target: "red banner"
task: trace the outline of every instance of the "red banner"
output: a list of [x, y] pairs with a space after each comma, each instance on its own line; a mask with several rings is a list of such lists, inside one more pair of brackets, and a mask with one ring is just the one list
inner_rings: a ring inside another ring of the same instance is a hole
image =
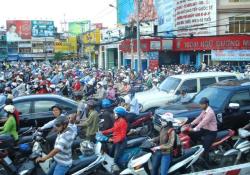
[[173, 50], [176, 51], [194, 51], [213, 50], [246, 50], [250, 49], [250, 35], [230, 35], [226, 36], [222, 36], [204, 37], [184, 38], [180, 39], [175, 39], [174, 41]]

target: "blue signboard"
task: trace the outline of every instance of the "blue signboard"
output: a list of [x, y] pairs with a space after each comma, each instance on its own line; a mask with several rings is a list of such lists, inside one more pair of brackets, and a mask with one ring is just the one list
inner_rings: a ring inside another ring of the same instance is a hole
[[129, 19], [131, 15], [135, 12], [135, 9], [134, 0], [118, 0], [117, 3], [118, 12], [117, 10], [118, 16], [117, 14], [118, 19], [118, 23], [123, 24], [125, 24], [129, 23]]
[[158, 22], [158, 34], [162, 36], [171, 36], [173, 35], [174, 25], [174, 12], [175, 4], [174, 0], [155, 0], [154, 3], [157, 10]]
[[32, 23], [32, 36], [35, 37], [54, 37], [54, 22], [52, 21], [47, 21], [37, 20], [33, 20]]

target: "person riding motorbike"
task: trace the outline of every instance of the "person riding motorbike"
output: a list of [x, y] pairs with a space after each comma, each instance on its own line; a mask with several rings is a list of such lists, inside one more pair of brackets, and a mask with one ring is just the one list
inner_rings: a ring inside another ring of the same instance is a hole
[[[3, 127], [0, 127], [0, 140], [12, 140], [17, 141], [18, 139], [18, 132], [17, 130], [18, 126], [18, 122], [16, 121], [16, 117], [14, 116], [15, 108], [13, 105], [7, 105], [4, 107], [4, 111], [6, 112], [7, 121], [5, 123]], [[11, 142], [8, 143], [12, 144], [11, 143]]]
[[203, 136], [202, 143], [202, 144], [204, 148], [204, 157], [209, 163], [209, 151], [210, 147], [215, 140], [217, 135], [217, 122], [215, 114], [213, 110], [209, 105], [209, 101], [206, 97], [202, 97], [200, 101], [200, 106], [203, 111], [201, 113], [191, 124], [191, 126], [195, 126], [191, 131], [190, 138], [191, 136], [192, 141], [197, 142], [197, 140], [200, 140]]
[[52, 158], [55, 160], [54, 161], [47, 175], [65, 175], [72, 165], [73, 160], [72, 159], [72, 145], [76, 134], [72, 127], [67, 126], [69, 125], [69, 120], [66, 116], [62, 116], [55, 119], [54, 123], [56, 127], [58, 134], [55, 142], [54, 149], [47, 155], [36, 159], [36, 162], [43, 162], [47, 160], [48, 159]]
[[111, 81], [108, 85], [107, 96], [106, 98], [112, 101], [112, 102], [115, 101], [116, 97], [116, 92], [114, 88], [114, 86], [112, 82]]
[[88, 112], [87, 117], [87, 119], [83, 120], [78, 126], [87, 128], [86, 129], [86, 139], [92, 142], [95, 142], [95, 135], [99, 128], [99, 119], [98, 112], [95, 110], [96, 102], [92, 100], [89, 100], [87, 103]]
[[189, 102], [192, 98], [187, 92], [188, 92], [188, 89], [186, 88], [184, 88], [180, 90], [180, 95], [178, 99], [178, 102], [176, 103], [180, 104], [184, 104]]
[[101, 100], [105, 98], [106, 92], [103, 86], [103, 83], [102, 82], [98, 82], [97, 85], [97, 87], [96, 94], [93, 94], [93, 98], [99, 100]]
[[103, 99], [102, 102], [102, 109], [103, 107], [102, 115], [99, 117], [104, 120], [102, 127], [99, 129], [102, 131], [109, 129], [113, 127], [114, 119], [113, 120], [113, 115], [111, 107], [112, 106], [111, 101], [107, 99]]
[[[47, 129], [55, 128], [55, 122], [58, 117], [64, 116], [64, 114], [62, 114], [62, 108], [59, 104], [55, 104], [55, 105], [51, 107], [52, 112], [54, 117], [55, 117], [55, 119], [43, 125], [42, 127], [38, 128], [38, 130], [43, 131]], [[56, 134], [55, 129], [52, 129], [48, 134], [46, 138], [49, 144], [49, 146], [52, 146], [54, 143], [56, 136]]]
[[166, 114], [162, 116], [161, 117], [161, 124], [162, 126], [160, 130], [160, 134], [159, 136], [152, 139], [151, 141], [155, 143], [160, 146], [157, 146], [153, 147], [152, 150], [154, 152], [153, 159], [152, 175], [156, 175], [160, 174], [158, 172], [159, 168], [162, 175], [166, 175], [168, 174], [168, 170], [173, 156], [173, 151], [174, 143], [177, 141], [174, 139], [178, 138], [176, 136], [175, 130], [173, 128], [173, 120], [174, 122], [173, 114]]
[[120, 167], [122, 167], [120, 166], [118, 161], [121, 156], [122, 155], [127, 144], [127, 139], [126, 135], [127, 135], [128, 124], [125, 118], [127, 114], [127, 112], [125, 108], [119, 106], [114, 109], [115, 119], [114, 126], [110, 129], [103, 131], [102, 130], [102, 134], [107, 135], [111, 133], [113, 134], [113, 137], [108, 140], [111, 142], [113, 142], [112, 150], [110, 154], [110, 155], [114, 157], [114, 163]]

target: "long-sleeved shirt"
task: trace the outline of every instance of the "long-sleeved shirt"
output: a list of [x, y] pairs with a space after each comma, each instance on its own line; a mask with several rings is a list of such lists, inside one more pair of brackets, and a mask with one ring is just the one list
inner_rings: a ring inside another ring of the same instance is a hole
[[[41, 127], [41, 130], [49, 129], [55, 127], [55, 125], [56, 117], [55, 119], [45, 124]], [[63, 114], [60, 115], [63, 116]], [[59, 115], [59, 117], [60, 117], [60, 116]]]
[[169, 154], [173, 152], [173, 148], [175, 140], [175, 132], [173, 128], [165, 127], [163, 126], [160, 131], [160, 136], [157, 137], [152, 140], [155, 142], [159, 142], [160, 150], [165, 154]]
[[104, 99], [106, 94], [106, 92], [104, 88], [98, 88], [96, 92], [97, 93], [93, 95], [93, 97], [99, 100]]
[[215, 114], [212, 108], [208, 106], [206, 110], [202, 111], [202, 112], [192, 123], [192, 125], [198, 125], [195, 128], [198, 130], [202, 129], [201, 128], [212, 131], [217, 131], [217, 121], [215, 115]]
[[97, 111], [93, 110], [92, 109], [89, 113], [89, 114], [86, 120], [81, 124], [83, 127], [87, 127], [86, 132], [86, 136], [88, 140], [90, 137], [95, 135], [99, 128], [99, 117]]
[[112, 133], [113, 133], [113, 142], [114, 144], [118, 143], [122, 141], [126, 138], [127, 130], [128, 126], [127, 121], [123, 118], [119, 118], [115, 120], [113, 128], [103, 131], [102, 133], [105, 135]]
[[1, 130], [0, 134], [11, 134], [9, 135], [13, 136], [14, 140], [18, 140], [18, 135], [16, 125], [16, 121], [13, 115], [12, 115], [9, 117], [8, 118], [3, 127], [1, 127], [2, 132]]
[[115, 90], [113, 87], [111, 90], [110, 88], [107, 92], [107, 99], [114, 100], [115, 100]]

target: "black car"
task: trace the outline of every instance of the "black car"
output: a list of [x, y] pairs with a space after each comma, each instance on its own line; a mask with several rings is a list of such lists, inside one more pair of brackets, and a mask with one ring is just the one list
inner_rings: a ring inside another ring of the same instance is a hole
[[215, 112], [217, 118], [218, 128], [221, 129], [237, 129], [242, 127], [250, 121], [250, 81], [248, 80], [236, 81], [238, 80], [227, 80], [229, 81], [224, 81], [210, 86], [203, 90], [194, 97], [189, 103], [183, 104], [177, 104], [169, 105], [163, 108], [159, 108], [155, 111], [154, 122], [154, 126], [156, 130], [160, 130], [159, 129], [161, 125], [160, 119], [160, 115], [164, 114], [168, 112], [173, 114], [175, 118], [186, 117], [188, 118], [188, 122], [190, 122], [196, 118], [202, 112], [199, 105], [199, 102], [202, 97], [206, 97], [210, 100], [210, 105]]
[[[73, 113], [77, 111], [77, 102], [74, 101], [68, 98], [66, 98], [62, 96], [50, 94], [45, 94], [47, 95], [33, 95], [18, 97], [14, 99], [13, 100], [14, 105], [21, 114], [20, 117], [20, 128], [34, 126], [39, 127], [48, 122], [54, 119], [51, 109], [52, 106], [56, 104], [60, 104], [63, 108], [63, 112], [69, 114]], [[4, 113], [3, 106], [2, 106], [0, 110], [0, 117]]]

